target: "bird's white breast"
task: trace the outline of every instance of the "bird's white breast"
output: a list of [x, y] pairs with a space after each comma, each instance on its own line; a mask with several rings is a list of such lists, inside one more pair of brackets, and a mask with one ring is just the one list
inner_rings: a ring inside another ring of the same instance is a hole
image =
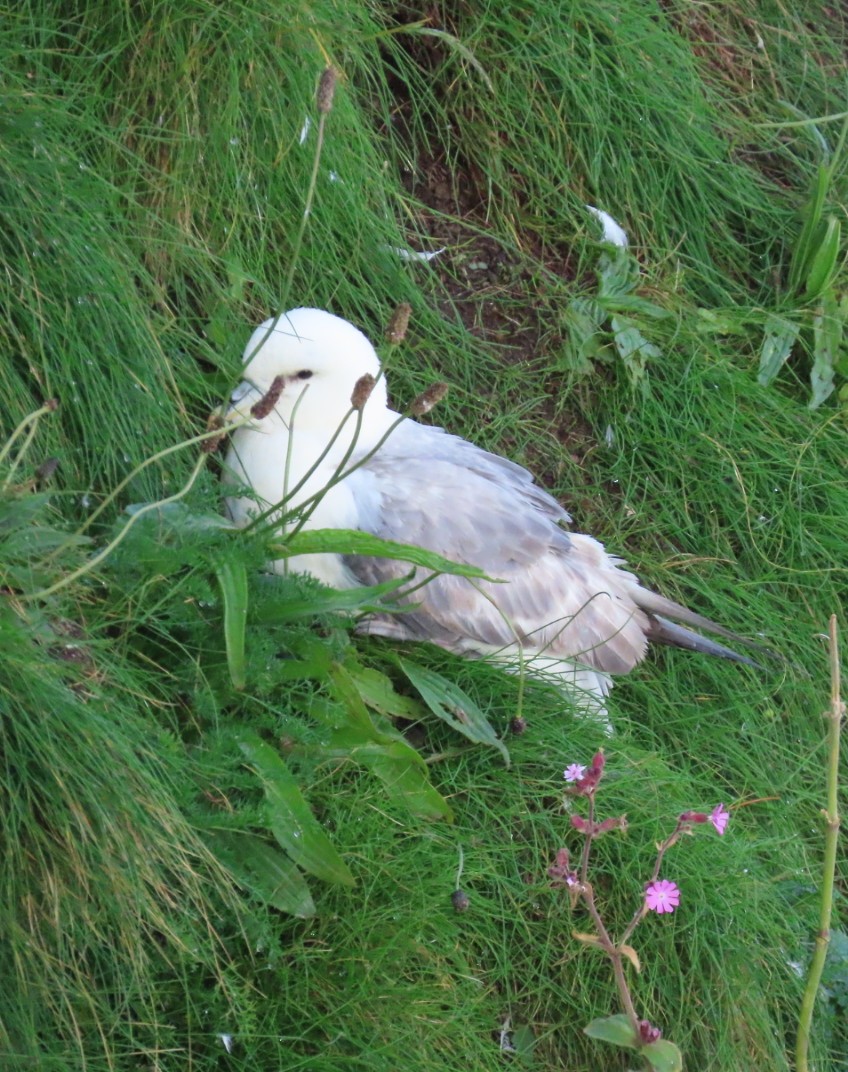
[[[302, 525], [297, 514], [279, 526], [283, 533], [298, 527], [305, 529], [357, 529], [359, 525], [357, 505], [349, 485], [344, 481], [327, 488], [337, 471], [347, 446], [335, 447], [307, 478], [308, 472], [327, 445], [326, 434], [299, 432], [289, 451], [289, 432], [283, 427], [270, 428], [242, 428], [233, 435], [226, 461], [225, 481], [253, 488], [256, 497], [233, 497], [226, 500], [230, 515], [237, 524], [243, 525], [270, 507], [282, 504], [270, 519], [282, 517], [302, 506], [311, 512]], [[271, 565], [276, 572], [306, 572], [335, 589], [354, 587], [359, 583], [345, 567], [340, 556], [332, 554], [310, 554], [275, 560]], [[316, 495], [321, 496], [317, 504], [309, 501]]]

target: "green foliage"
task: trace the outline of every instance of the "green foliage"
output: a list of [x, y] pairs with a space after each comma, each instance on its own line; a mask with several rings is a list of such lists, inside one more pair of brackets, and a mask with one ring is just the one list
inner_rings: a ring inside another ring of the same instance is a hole
[[[598, 1046], [574, 1027], [610, 1012], [610, 980], [593, 955], [572, 952], [571, 923], [543, 874], [564, 827], [559, 801], [562, 764], [599, 744], [556, 690], [426, 648], [398, 652], [353, 634], [357, 616], [387, 604], [399, 586], [331, 594], [305, 578], [264, 574], [269, 540], [222, 520], [216, 457], [198, 469], [195, 438], [236, 382], [248, 328], [287, 301], [332, 308], [377, 338], [399, 300], [414, 306], [408, 342], [387, 352], [392, 395], [402, 403], [438, 377], [454, 387], [438, 414], [445, 426], [539, 470], [575, 515], [665, 591], [744, 631], [763, 632], [788, 660], [774, 675], [662, 653], [616, 689], [610, 702], [622, 754], [615, 805], [644, 835], [598, 848], [611, 911], [633, 900], [617, 878], [640, 871], [639, 845], [659, 835], [658, 816], [721, 793], [740, 805], [738, 831], [718, 856], [681, 862], [686, 914], [660, 934], [641, 980], [691, 1067], [783, 1069], [801, 985], [785, 960], [816, 925], [808, 899], [786, 902], [778, 877], [814, 885], [817, 862], [819, 631], [845, 592], [844, 430], [830, 400], [806, 413], [788, 361], [770, 392], [754, 382], [766, 315], [803, 324], [796, 346], [812, 346], [818, 395], [844, 374], [837, 326], [844, 318], [835, 224], [843, 197], [839, 165], [804, 254], [792, 262], [799, 190], [814, 189], [820, 158], [771, 120], [785, 98], [810, 117], [840, 112], [844, 64], [832, 5], [796, 14], [777, 4], [712, 5], [467, 5], [429, 11], [372, 4], [242, 4], [28, 0], [11, 6], [0, 31], [3, 71], [0, 428], [20, 429], [0, 472], [0, 681], [2, 849], [0, 1063], [5, 1068], [133, 1072], [143, 1067], [326, 1072], [503, 1068], [496, 1032], [511, 1017], [516, 1056], [538, 1068], [595, 1068]], [[599, 302], [598, 251], [586, 201], [610, 211], [632, 235], [630, 273]], [[328, 61], [341, 73], [321, 155], [315, 155], [315, 85]], [[800, 261], [801, 317], [775, 297], [775, 272]], [[461, 843], [471, 909], [458, 917], [449, 903]], [[494, 753], [517, 710], [530, 728], [509, 742], [510, 769]], [[401, 259], [392, 250], [446, 247], [429, 265]], [[294, 246], [316, 162], [313, 203], [297, 259]], [[305, 857], [289, 834], [298, 815], [308, 833]], [[585, 370], [574, 392], [564, 391], [562, 371]], [[838, 1067], [817, 1038], [819, 1067]], [[53, 396], [60, 410], [28, 421]], [[60, 461], [48, 486], [41, 461]]]

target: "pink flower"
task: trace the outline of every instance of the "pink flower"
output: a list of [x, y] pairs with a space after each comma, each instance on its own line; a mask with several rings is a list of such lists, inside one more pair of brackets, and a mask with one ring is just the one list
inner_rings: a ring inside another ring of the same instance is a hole
[[660, 914], [673, 912], [680, 903], [680, 891], [675, 883], [667, 880], [658, 880], [647, 885], [645, 891], [645, 897], [647, 908]]
[[578, 763], [573, 763], [564, 770], [564, 778], [568, 783], [576, 782], [583, 778], [586, 772], [586, 766]]
[[719, 835], [723, 835], [727, 826], [731, 814], [725, 809], [723, 804], [719, 804], [714, 808], [709, 817], [709, 819]]

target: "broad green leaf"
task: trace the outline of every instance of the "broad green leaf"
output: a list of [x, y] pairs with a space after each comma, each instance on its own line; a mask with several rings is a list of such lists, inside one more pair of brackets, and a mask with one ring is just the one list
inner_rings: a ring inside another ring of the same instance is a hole
[[761, 349], [758, 376], [758, 382], [763, 386], [768, 386], [774, 379], [790, 355], [800, 330], [800, 324], [772, 314], [766, 320], [763, 343]]
[[282, 757], [253, 731], [244, 728], [236, 734], [237, 744], [260, 779], [265, 794], [269, 829], [277, 841], [296, 862], [307, 871], [328, 882], [354, 885], [354, 878], [315, 817]]
[[665, 1039], [661, 1039], [639, 1048], [639, 1055], [647, 1060], [654, 1072], [682, 1072], [683, 1064], [681, 1052], [675, 1044]]
[[808, 273], [812, 251], [815, 247], [815, 236], [821, 233], [821, 224], [824, 205], [831, 178], [831, 172], [828, 166], [819, 165], [811, 196], [805, 211], [802, 227], [795, 245], [789, 271], [788, 288], [790, 293], [794, 295], [800, 292], [801, 285]]
[[815, 249], [811, 251], [809, 268], [806, 275], [805, 298], [816, 299], [831, 282], [835, 273], [840, 250], [841, 230], [841, 222], [837, 216], [831, 215], [827, 221], [822, 235]]
[[348, 716], [345, 723], [336, 727], [332, 735], [329, 748], [330, 753], [349, 756], [373, 772], [384, 784], [391, 797], [414, 814], [425, 818], [452, 820], [452, 813], [448, 804], [430, 783], [428, 768], [421, 756], [385, 718], [380, 717], [377, 724], [368, 711], [358, 688], [357, 682], [348, 669], [337, 664], [333, 668], [331, 678], [337, 698], [344, 704]]
[[822, 297], [821, 305], [813, 319], [813, 366], [811, 370], [811, 399], [808, 408], [815, 409], [824, 402], [834, 389], [835, 366], [842, 339], [844, 323], [840, 315], [839, 305], [832, 290], [828, 290]]
[[246, 627], [248, 603], [248, 580], [246, 567], [243, 561], [229, 559], [216, 564], [215, 572], [221, 589], [224, 612], [224, 634], [228, 666], [233, 687], [238, 690], [243, 690], [246, 685], [246, 661], [245, 657]]
[[639, 1047], [639, 1039], [626, 1014], [617, 1014], [606, 1017], [598, 1018], [589, 1023], [583, 1030], [589, 1037], [625, 1048], [635, 1049]]
[[388, 540], [357, 530], [333, 529], [300, 530], [283, 543], [273, 542], [269, 545], [269, 552], [276, 557], [323, 553], [377, 557], [409, 562], [437, 572], [491, 580], [482, 570], [477, 567], [454, 562], [442, 556], [419, 547]]
[[211, 850], [232, 873], [238, 883], [265, 903], [298, 918], [308, 918], [315, 914], [315, 906], [306, 881], [294, 862], [279, 850], [255, 835], [233, 831], [212, 830], [204, 832]]
[[359, 665], [346, 665], [347, 670], [360, 696], [367, 706], [386, 716], [414, 721], [422, 718], [425, 711], [419, 702], [409, 697], [402, 696], [396, 692], [389, 678], [377, 670]]
[[642, 315], [656, 320], [669, 318], [673, 315], [671, 312], [637, 295], [628, 294], [608, 297], [599, 299], [599, 303], [603, 309], [613, 312], [620, 312], [629, 313], [637, 316]]
[[332, 660], [331, 652], [326, 642], [317, 636], [300, 637], [294, 645], [292, 657], [276, 660], [274, 668], [274, 678], [279, 681], [313, 680], [324, 681], [329, 677]]
[[4, 536], [13, 531], [31, 526], [49, 506], [50, 496], [45, 493], [37, 493], [16, 497], [6, 497], [0, 501], [0, 536]]
[[424, 819], [452, 821], [453, 817], [449, 804], [430, 783], [428, 770], [416, 751], [404, 741], [399, 740], [381, 744], [367, 742], [357, 743], [355, 730], [341, 729], [334, 734], [331, 743], [332, 747], [345, 749], [353, 759], [361, 763], [381, 780], [390, 798], [414, 815]]
[[747, 331], [744, 314], [735, 310], [697, 308], [698, 322], [695, 329], [701, 334], [738, 335], [745, 335]]
[[481, 710], [461, 688], [435, 672], [411, 661], [398, 658], [398, 664], [432, 712], [458, 732], [473, 742], [497, 748], [501, 753], [508, 768], [510, 764], [509, 752]]

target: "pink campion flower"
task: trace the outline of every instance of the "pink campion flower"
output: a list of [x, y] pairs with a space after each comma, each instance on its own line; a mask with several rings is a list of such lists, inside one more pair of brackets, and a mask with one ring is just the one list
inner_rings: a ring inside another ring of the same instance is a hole
[[674, 882], [667, 880], [658, 880], [647, 885], [645, 891], [645, 897], [647, 908], [660, 914], [673, 912], [680, 903], [680, 890]]
[[583, 778], [586, 772], [586, 766], [578, 763], [573, 763], [564, 770], [564, 778], [568, 783], [576, 782]]
[[723, 835], [726, 829], [731, 814], [725, 809], [723, 804], [719, 804], [714, 808], [709, 817], [709, 819], [719, 835]]

